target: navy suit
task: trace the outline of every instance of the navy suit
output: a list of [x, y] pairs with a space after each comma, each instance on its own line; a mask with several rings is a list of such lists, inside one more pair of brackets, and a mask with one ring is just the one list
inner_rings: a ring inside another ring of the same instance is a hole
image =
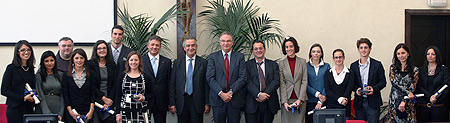
[[[369, 64], [370, 63], [369, 71], [368, 82], [367, 86], [372, 86], [373, 88], [373, 94], [369, 95], [365, 98], [361, 96], [359, 96], [355, 93], [354, 104], [353, 105], [355, 109], [356, 114], [356, 118], [359, 120], [370, 120], [370, 118], [368, 118], [366, 114], [368, 110], [364, 110], [363, 106], [363, 102], [367, 101], [368, 105], [369, 108], [374, 110], [375, 114], [371, 116], [374, 117], [372, 121], [367, 121], [371, 123], [373, 122], [377, 122], [379, 118], [379, 111], [380, 107], [382, 104], [381, 92], [380, 91], [386, 86], [386, 82], [385, 71], [383, 66], [380, 61], [370, 58]], [[359, 60], [355, 61], [351, 65], [350, 69], [355, 72], [355, 82], [354, 91], [355, 91], [359, 88], [363, 89], [364, 87], [362, 83], [361, 77], [360, 73]]]
[[219, 92], [227, 92], [227, 83], [225, 75], [224, 59], [224, 55], [221, 50], [209, 55], [209, 59], [207, 67], [207, 72], [206, 77], [210, 87], [210, 92], [209, 97], [210, 103], [213, 108], [214, 122], [219, 123], [223, 123], [228, 115], [227, 122], [239, 122], [240, 118], [240, 108], [244, 107], [245, 99], [245, 91], [244, 87], [246, 79], [245, 63], [244, 56], [242, 53], [231, 51], [231, 57], [229, 57], [229, 84], [228, 89], [234, 93], [230, 102], [226, 103], [219, 97]]
[[171, 106], [175, 105], [177, 110], [178, 118], [178, 122], [190, 122], [194, 123], [199, 122], [203, 122], [203, 113], [205, 109], [205, 105], [209, 105], [209, 88], [208, 84], [206, 80], [206, 73], [207, 61], [204, 59], [198, 56], [195, 57], [195, 62], [193, 72], [193, 92], [191, 95], [187, 95], [185, 89], [186, 91], [186, 63], [187, 61], [185, 56], [175, 60], [173, 66], [171, 77], [169, 95], [169, 105]]
[[168, 109], [169, 103], [169, 83], [171, 72], [171, 67], [172, 63], [171, 60], [161, 55], [160, 55], [158, 68], [157, 69], [157, 73], [156, 77], [155, 77], [150, 58], [149, 58], [148, 54], [142, 57], [142, 59], [144, 66], [144, 73], [151, 78], [150, 79], [150, 80], [153, 84], [153, 91], [155, 95], [155, 103], [152, 109], [149, 109], [152, 114], [153, 112], [155, 122], [158, 123], [166, 123], [166, 117]]
[[[127, 58], [128, 54], [133, 51], [135, 51], [126, 46], [122, 43], [122, 48], [120, 52], [118, 60], [116, 65], [116, 69], [117, 75], [121, 75], [125, 69], [125, 65]], [[114, 61], [112, 54], [113, 49], [112, 48], [109, 52], [108, 50], [108, 54], [111, 54], [111, 61]], [[111, 47], [110, 45], [107, 46]]]
[[[274, 115], [280, 110], [279, 100], [277, 91], [280, 85], [280, 80], [279, 67], [277, 63], [271, 60], [266, 59], [264, 60], [265, 70], [265, 81], [266, 87], [264, 90], [260, 90], [261, 84], [259, 74], [259, 69], [255, 59], [252, 59], [246, 62], [247, 79], [247, 83], [246, 87], [247, 91], [246, 96], [245, 110], [246, 114], [246, 122], [249, 123], [253, 122], [256, 123], [262, 123], [266, 122], [269, 123], [273, 122]], [[266, 93], [270, 95], [269, 99], [263, 102], [257, 102], [256, 99], [261, 91], [261, 93]]]

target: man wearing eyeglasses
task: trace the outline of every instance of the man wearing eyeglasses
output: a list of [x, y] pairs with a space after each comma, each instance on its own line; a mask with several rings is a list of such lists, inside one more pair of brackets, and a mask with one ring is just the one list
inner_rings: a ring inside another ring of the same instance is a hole
[[350, 69], [355, 72], [355, 82], [354, 89], [355, 93], [354, 106], [357, 120], [364, 120], [370, 123], [375, 123], [379, 122], [380, 108], [382, 104], [381, 91], [386, 85], [386, 81], [384, 68], [380, 61], [374, 59], [369, 56], [372, 49], [372, 44], [368, 38], [362, 38], [357, 41], [357, 48], [360, 54], [360, 59], [352, 63]]
[[206, 77], [210, 87], [210, 91], [209, 98], [213, 111], [214, 123], [225, 123], [226, 120], [229, 123], [239, 123], [240, 121], [241, 114], [240, 112], [242, 107], [244, 107], [245, 99], [245, 89], [246, 79], [245, 62], [243, 54], [232, 50], [233, 43], [234, 43], [232, 34], [229, 32], [223, 32], [220, 36], [220, 45], [222, 50], [213, 53], [209, 55]]
[[279, 68], [278, 64], [274, 61], [265, 58], [265, 47], [264, 42], [260, 41], [254, 41], [252, 47], [252, 51], [255, 58], [250, 60], [246, 62], [247, 85], [246, 86], [247, 90], [246, 94], [245, 113], [245, 119], [247, 123], [272, 123], [275, 115], [280, 108], [277, 91], [280, 85], [280, 79]]
[[56, 56], [57, 68], [59, 70], [64, 72], [67, 71], [69, 64], [70, 60], [70, 56], [73, 50], [73, 48], [74, 44], [72, 39], [68, 37], [62, 37], [59, 41], [58, 46], [59, 50]]

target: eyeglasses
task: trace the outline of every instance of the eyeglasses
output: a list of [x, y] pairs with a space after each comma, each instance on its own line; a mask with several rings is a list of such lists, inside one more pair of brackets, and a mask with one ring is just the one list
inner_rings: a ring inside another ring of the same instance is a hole
[[343, 56], [337, 56], [333, 57], [333, 59], [343, 59], [345, 57]]
[[27, 52], [25, 51], [31, 52], [31, 49], [21, 49], [17, 51], [22, 52]]

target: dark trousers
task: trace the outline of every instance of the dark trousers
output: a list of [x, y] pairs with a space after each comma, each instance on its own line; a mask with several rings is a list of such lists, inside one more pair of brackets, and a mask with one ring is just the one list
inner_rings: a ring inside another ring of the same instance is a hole
[[213, 111], [214, 123], [225, 123], [226, 120], [229, 123], [239, 123], [240, 121], [241, 116], [241, 112], [240, 108], [233, 108], [230, 102], [226, 103], [225, 103], [221, 106], [213, 106]]
[[[306, 111], [308, 112], [314, 110], [316, 105], [318, 104], [316, 103], [307, 103], [306, 107]], [[306, 123], [313, 123], [313, 114], [310, 115], [306, 114]]]
[[446, 112], [446, 108], [443, 106], [427, 108], [429, 107], [419, 106], [417, 106], [416, 109], [416, 114], [417, 122], [447, 122], [448, 116]]
[[362, 107], [360, 108], [355, 108], [356, 118], [356, 120], [364, 120], [368, 122], [369, 123], [377, 123], [379, 122], [380, 108], [375, 108], [375, 109], [370, 107], [367, 99], [363, 99]]
[[254, 113], [245, 113], [245, 119], [246, 123], [272, 123], [274, 118], [274, 114], [270, 111], [269, 106], [267, 102], [266, 100], [266, 102], [258, 103], [258, 107], [256, 112]]
[[192, 95], [190, 96], [186, 94], [184, 96], [184, 103], [183, 110], [181, 114], [182, 115], [178, 115], [178, 123], [202, 123], [203, 121], [203, 113], [197, 113], [199, 112], [195, 109]]
[[[149, 121], [151, 117], [151, 114], [153, 114], [153, 118], [155, 123], [166, 123], [166, 121], [167, 111], [163, 110], [160, 110], [159, 107], [154, 107], [150, 110], [149, 117]], [[167, 106], [166, 108], [168, 108]]]
[[33, 113], [33, 109], [34, 103], [26, 102], [21, 105], [17, 107], [12, 108], [14, 107], [7, 106], [6, 114], [7, 120], [8, 123], [23, 123], [23, 115], [26, 114], [31, 114]]

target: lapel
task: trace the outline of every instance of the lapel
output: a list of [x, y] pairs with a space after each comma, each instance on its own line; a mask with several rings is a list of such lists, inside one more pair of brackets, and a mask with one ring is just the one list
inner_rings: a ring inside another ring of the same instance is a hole
[[[359, 63], [360, 63], [358, 59], [356, 62], [356, 68], [354, 72], [355, 72], [355, 76], [358, 76], [356, 77], [357, 81], [356, 79], [357, 85], [359, 85], [359, 87], [363, 88], [362, 82], [361, 79]], [[372, 72], [370, 72], [372, 68], [373, 65], [371, 63], [369, 70], [369, 75], [368, 79], [370, 80], [370, 76], [371, 78], [370, 73]]]
[[180, 78], [183, 78], [183, 87], [185, 85], [187, 77], [186, 72], [186, 56], [184, 56], [184, 57], [180, 59], [182, 60], [181, 63], [179, 65], [180, 69], [182, 72], [181, 73], [182, 77]]
[[285, 62], [284, 63], [283, 69], [284, 67], [287, 71], [289, 76], [286, 77], [285, 75], [285, 79], [289, 80], [291, 81], [287, 81], [293, 83], [293, 78], [291, 74], [292, 73], [290, 68], [288, 58], [286, 58], [281, 62]]
[[152, 67], [151, 61], [149, 57], [149, 55], [145, 55], [143, 59], [143, 63], [149, 63], [146, 65], [144, 65], [145, 69], [148, 69], [150, 73], [146, 73], [149, 74], [151, 75], [149, 76], [156, 78], [153, 73], [154, 73]]
[[215, 59], [219, 60], [218, 63], [219, 68], [223, 71], [224, 75], [225, 74], [224, 61], [224, 53], [223, 55], [222, 50], [218, 51], [216, 56], [219, 57]]
[[[368, 80], [368, 85], [372, 85], [370, 79], [371, 81], [371, 77], [372, 78], [375, 71], [373, 70], [375, 70], [374, 61], [373, 63], [372, 59], [371, 57], [369, 62], [370, 62], [369, 71], [368, 75], [369, 73]], [[359, 69], [358, 70], [359, 72]]]
[[235, 63], [236, 61], [236, 53], [238, 52], [234, 53], [234, 51], [230, 51], [231, 53], [231, 57], [229, 57], [229, 77], [228, 77], [230, 81], [231, 79], [231, 78], [233, 71], [235, 67], [233, 67], [237, 64]]
[[158, 68], [157, 73], [157, 74], [155, 78], [157, 78], [157, 75], [158, 77], [161, 73], [163, 68], [162, 67], [164, 64], [165, 66], [165, 61], [161, 60], [163, 59], [163, 56], [162, 55], [158, 55], [160, 56], [159, 60], [159, 64], [157, 70]]
[[[256, 84], [259, 90], [260, 87], [260, 83], [259, 74], [259, 68], [256, 66], [258, 66], [256, 60], [257, 59], [253, 59], [249, 62], [251, 63], [250, 67], [252, 74], [253, 72], [257, 81], [253, 81], [255, 85]], [[267, 64], [266, 65], [267, 67]], [[267, 83], [266, 84], [267, 86]]]
[[293, 82], [295, 83], [297, 79], [300, 79], [298, 77], [300, 69], [301, 70], [303, 70], [299, 67], [301, 66], [300, 62], [300, 58], [296, 56], [295, 55], [296, 59], [295, 66], [294, 75]]
[[[198, 70], [200, 66], [199, 61], [199, 56], [196, 55], [195, 60], [196, 65], [195, 63], [194, 66], [193, 77], [196, 75], [197, 71]], [[185, 59], [184, 61], [186, 61]], [[184, 68], [185, 68], [185, 67], [184, 66]]]

